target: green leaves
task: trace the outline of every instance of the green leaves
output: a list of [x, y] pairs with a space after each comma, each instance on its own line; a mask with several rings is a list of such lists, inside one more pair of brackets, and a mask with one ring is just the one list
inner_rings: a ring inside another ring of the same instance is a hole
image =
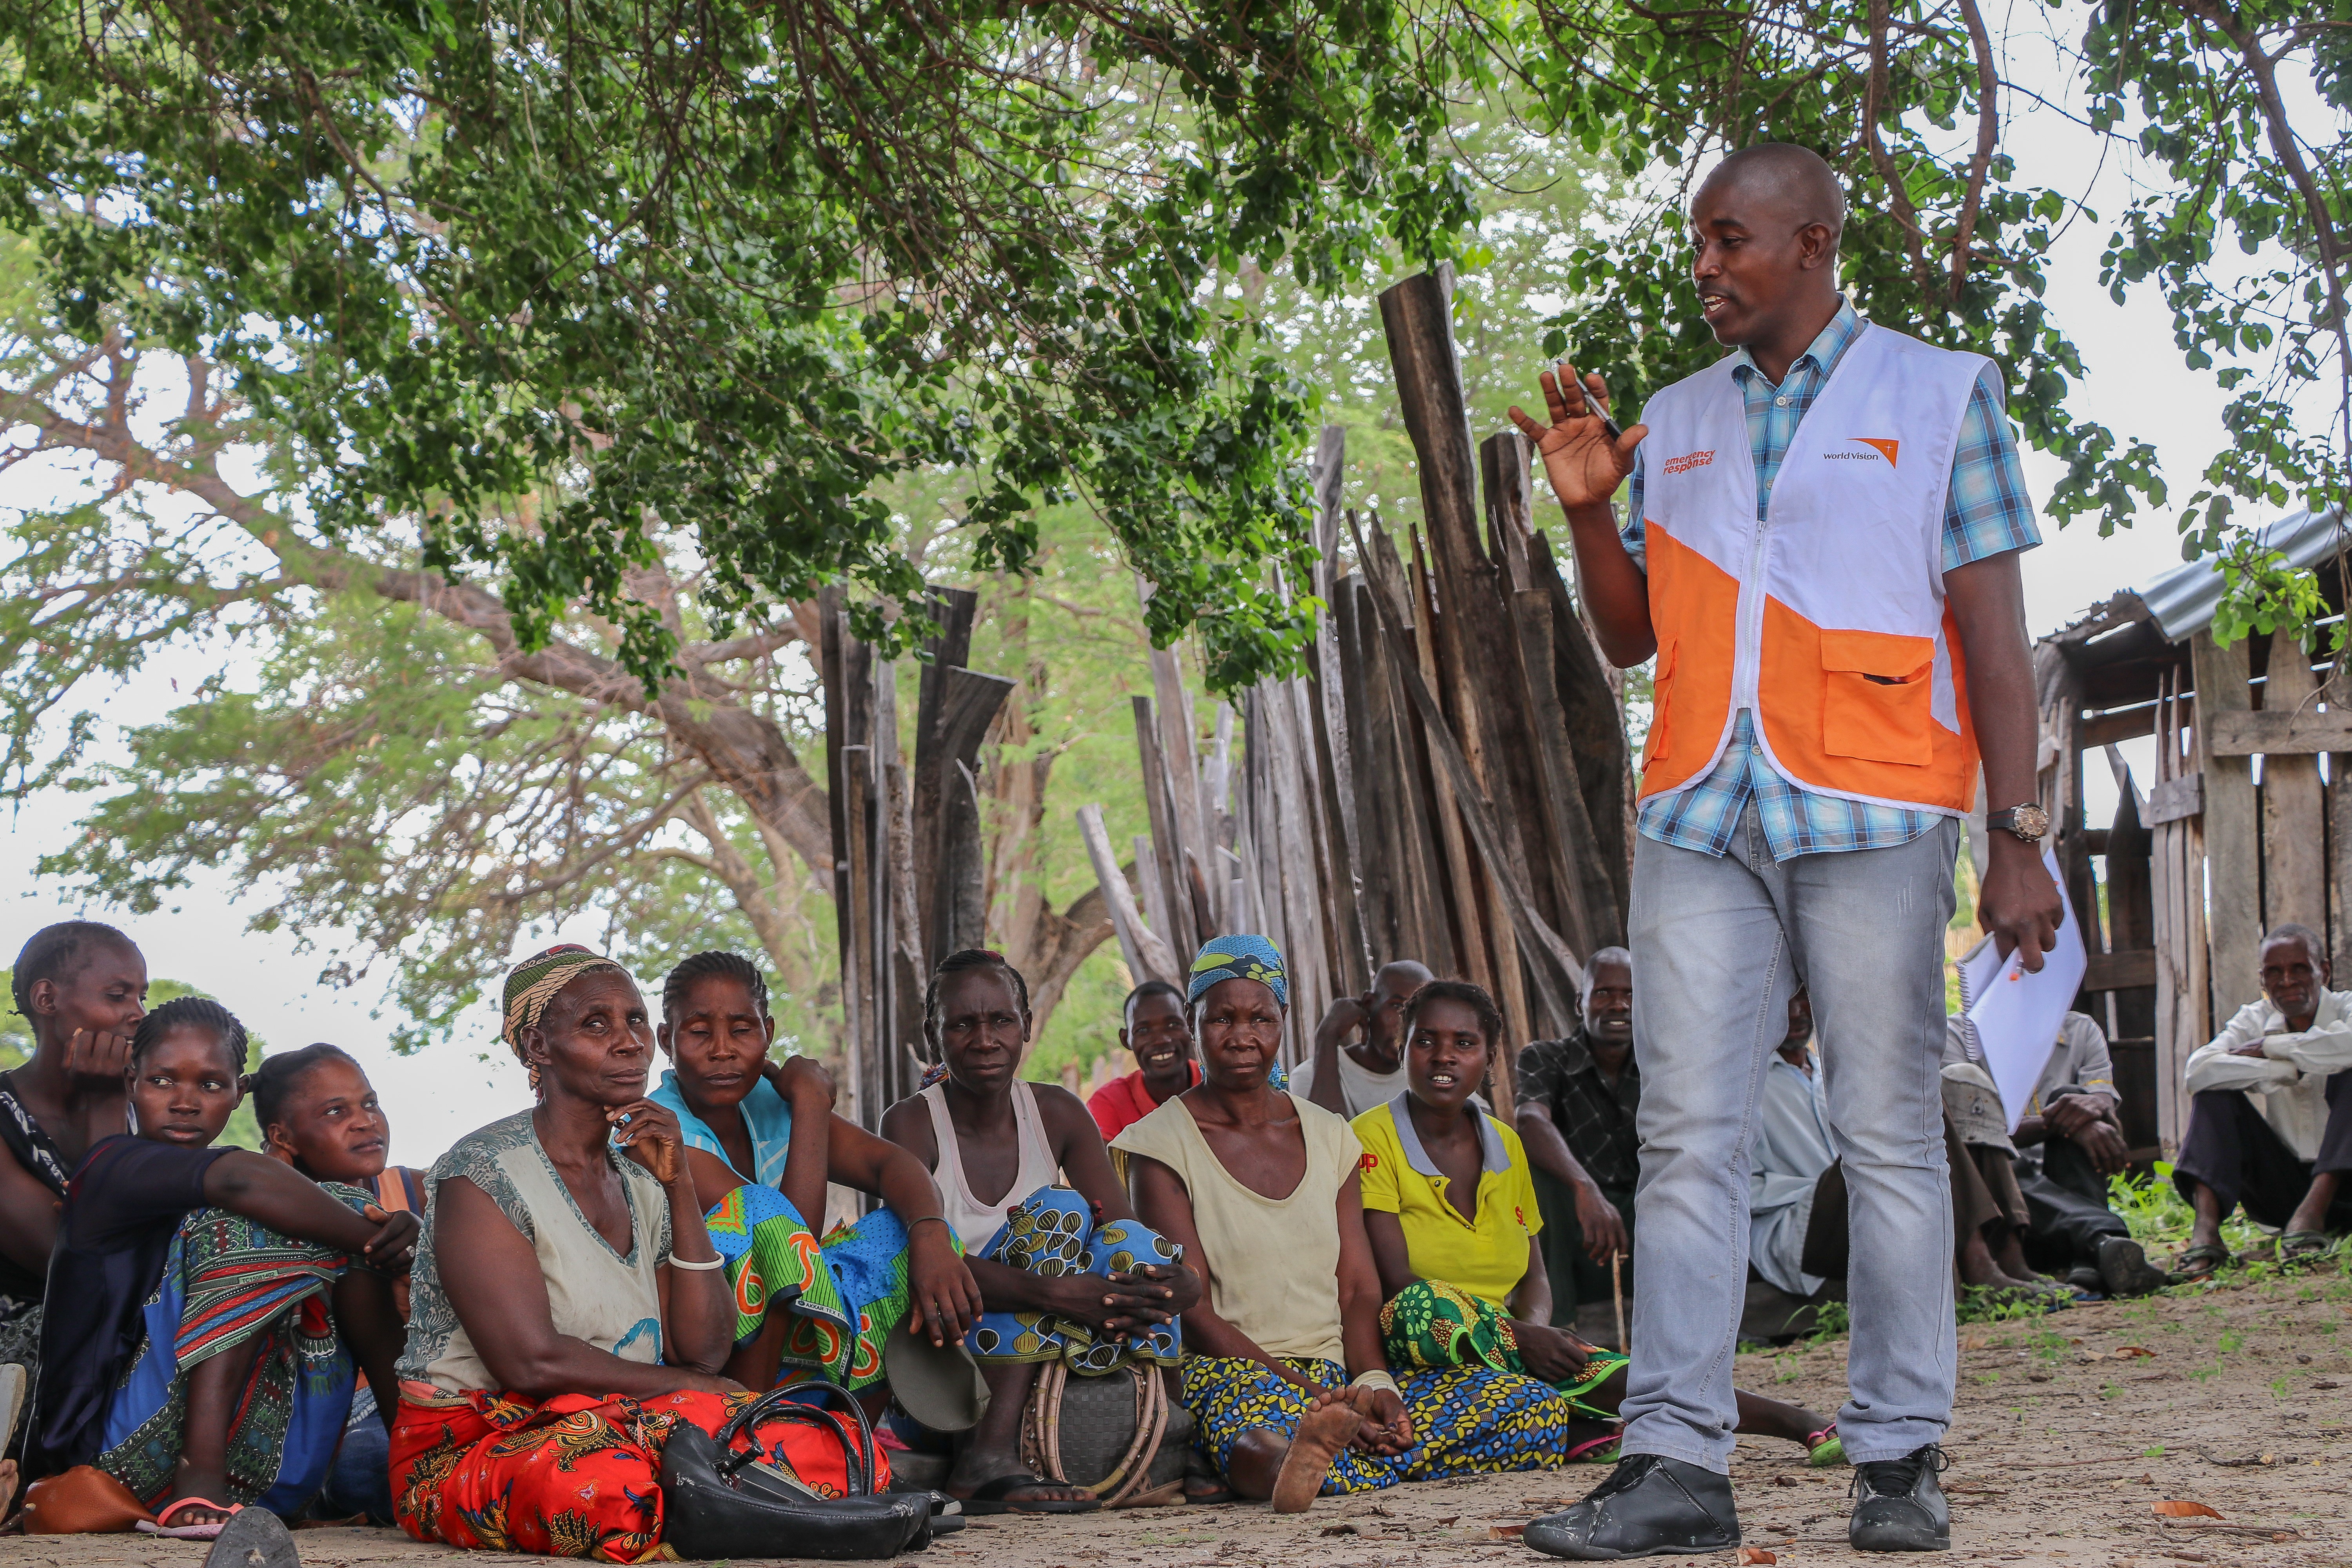
[[1304, 609], [1266, 591], [1266, 563], [1307, 564], [1296, 468], [1316, 412], [1206, 284], [1220, 268], [1287, 256], [1324, 291], [1356, 281], [1391, 237], [1413, 257], [1443, 256], [1475, 210], [1438, 141], [1454, 61], [1421, 22], [1384, 6], [1297, 6], [1254, 15], [1171, 5], [1102, 16], [1048, 6], [1020, 16], [956, 0], [887, 7], [830, 0], [785, 10], [721, 2], [682, 13], [626, 0], [470, 12], [323, 0], [202, 0], [116, 7], [94, 47], [79, 0], [29, 5], [17, 68], [1, 86], [0, 223], [34, 237], [68, 328], [92, 339], [119, 319], [141, 340], [205, 353], [232, 373], [258, 415], [289, 433], [308, 509], [333, 537], [421, 518], [428, 567], [496, 577], [528, 647], [573, 602], [622, 627], [624, 664], [648, 680], [668, 667], [673, 634], [628, 589], [660, 530], [682, 531], [712, 566], [709, 609], [721, 619], [838, 581], [903, 605], [919, 588], [874, 492], [890, 476], [947, 467], [980, 470], [968, 518], [982, 564], [1022, 569], [1039, 506], [1084, 499], [1160, 589], [1153, 635], [1171, 637], [1200, 615], [1220, 686], [1287, 668], [1306, 637]]

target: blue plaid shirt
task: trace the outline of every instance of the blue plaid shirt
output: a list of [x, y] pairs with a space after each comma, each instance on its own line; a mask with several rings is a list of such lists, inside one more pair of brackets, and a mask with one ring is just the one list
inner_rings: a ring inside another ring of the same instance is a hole
[[[1941, 814], [1847, 800], [1802, 789], [1774, 771], [1755, 739], [1752, 712], [1741, 709], [1721, 758], [1705, 779], [1685, 790], [1643, 803], [1637, 818], [1640, 834], [1654, 840], [1717, 856], [1726, 853], [1742, 813], [1751, 802], [1757, 806], [1767, 846], [1777, 861], [1798, 855], [1882, 847], [1907, 842], [1936, 826]], [[1954, 458], [1942, 534], [1943, 568], [1947, 572], [1980, 559], [2041, 542], [1996, 367], [1988, 363], [1971, 392]], [[1765, 518], [1774, 480], [1797, 427], [1864, 324], [1849, 300], [1775, 387], [1766, 380], [1744, 347], [1737, 352], [1733, 374], [1742, 389], [1756, 474], [1758, 518]], [[1638, 564], [1643, 561], [1643, 462], [1637, 448], [1623, 541]]]

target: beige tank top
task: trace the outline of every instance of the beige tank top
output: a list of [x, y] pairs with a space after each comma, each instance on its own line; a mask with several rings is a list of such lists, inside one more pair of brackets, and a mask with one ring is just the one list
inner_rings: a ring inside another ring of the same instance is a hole
[[1340, 1248], [1336, 1199], [1362, 1157], [1362, 1146], [1345, 1120], [1292, 1095], [1306, 1142], [1306, 1171], [1297, 1186], [1285, 1198], [1266, 1198], [1235, 1180], [1208, 1145], [1182, 1097], [1172, 1099], [1120, 1133], [1111, 1146], [1166, 1163], [1183, 1181], [1192, 1201], [1215, 1313], [1272, 1355], [1346, 1362], [1336, 1276]]
[[934, 1132], [937, 1156], [932, 1173], [941, 1193], [946, 1216], [968, 1255], [978, 1255], [1006, 1220], [1008, 1208], [1060, 1180], [1060, 1169], [1044, 1132], [1032, 1085], [1017, 1079], [1011, 1089], [1020, 1163], [1011, 1185], [994, 1203], [983, 1203], [974, 1195], [967, 1182], [959, 1140], [944, 1100], [945, 1082], [931, 1085], [918, 1094], [927, 1106]]
[[[429, 1190], [452, 1176], [463, 1176], [483, 1191], [533, 1247], [543, 1277], [553, 1330], [627, 1361], [656, 1364], [662, 1353], [658, 1268], [668, 1259], [672, 1229], [666, 1192], [652, 1173], [612, 1150], [608, 1154], [628, 1196], [632, 1223], [628, 1252], [618, 1252], [589, 1224], [543, 1152], [527, 1110], [466, 1136], [437, 1161], [426, 1181]], [[428, 1205], [412, 1272], [412, 1319], [399, 1374], [450, 1393], [498, 1388], [446, 1298], [434, 1244], [443, 1204]]]

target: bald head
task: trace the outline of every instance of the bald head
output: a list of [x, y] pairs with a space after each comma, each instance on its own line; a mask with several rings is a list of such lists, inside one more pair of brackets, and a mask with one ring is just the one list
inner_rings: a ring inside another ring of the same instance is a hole
[[1833, 172], [1815, 153], [1784, 143], [1765, 143], [1734, 152], [1704, 180], [1691, 200], [1692, 275], [1705, 320], [1721, 344], [1748, 350], [1757, 368], [1775, 385], [1840, 310], [1836, 258], [1845, 214], [1844, 197]]
[[1845, 195], [1833, 169], [1815, 153], [1794, 144], [1767, 142], [1731, 153], [1702, 183], [1693, 211], [1711, 189], [1726, 195], [1736, 193], [1751, 210], [1779, 216], [1790, 233], [1816, 223], [1827, 227], [1830, 250], [1834, 254], [1846, 216]]

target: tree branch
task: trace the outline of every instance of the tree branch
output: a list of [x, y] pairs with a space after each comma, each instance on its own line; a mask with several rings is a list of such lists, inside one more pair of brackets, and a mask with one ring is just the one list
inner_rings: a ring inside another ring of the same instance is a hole
[[1885, 103], [1888, 68], [1887, 38], [1889, 21], [1889, 0], [1869, 0], [1870, 64], [1864, 113], [1866, 143], [1875, 168], [1887, 187], [1895, 216], [1904, 234], [1905, 246], [1915, 279], [1923, 297], [1933, 294], [1916, 214], [1900, 171], [1880, 133], [1879, 121]]
[[1970, 247], [1999, 132], [1998, 104], [1999, 79], [1992, 46], [1978, 0], [1958, 0], [1971, 41], [1979, 76], [1978, 142], [1969, 166], [1963, 203], [1956, 226], [1951, 256], [1949, 298], [1957, 306], [1967, 278]]

